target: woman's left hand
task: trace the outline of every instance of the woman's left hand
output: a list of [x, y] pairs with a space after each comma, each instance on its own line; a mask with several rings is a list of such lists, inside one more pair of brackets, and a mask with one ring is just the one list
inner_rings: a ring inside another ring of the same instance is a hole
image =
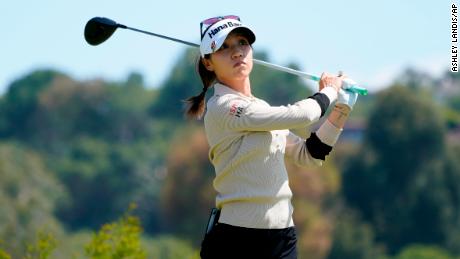
[[336, 76], [325, 72], [323, 73], [322, 74], [319, 83], [319, 91], [320, 91], [327, 86], [331, 86], [335, 88], [337, 92], [341, 89], [343, 77], [342, 75]]

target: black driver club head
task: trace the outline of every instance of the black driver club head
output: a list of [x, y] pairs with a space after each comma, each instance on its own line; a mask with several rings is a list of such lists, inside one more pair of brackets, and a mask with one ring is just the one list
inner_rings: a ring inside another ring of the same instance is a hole
[[85, 39], [87, 43], [94, 46], [102, 43], [108, 39], [115, 31], [119, 27], [126, 28], [126, 26], [119, 24], [112, 20], [107, 18], [101, 17], [94, 17], [88, 21], [85, 27], [84, 34]]

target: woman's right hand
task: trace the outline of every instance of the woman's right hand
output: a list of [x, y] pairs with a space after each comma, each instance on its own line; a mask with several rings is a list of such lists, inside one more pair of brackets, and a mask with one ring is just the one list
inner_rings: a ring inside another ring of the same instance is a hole
[[337, 76], [336, 76], [326, 72], [322, 73], [319, 83], [319, 91], [321, 91], [324, 87], [329, 86], [331, 86], [335, 88], [337, 92], [341, 89], [342, 83], [342, 81], [344, 77], [343, 75]]

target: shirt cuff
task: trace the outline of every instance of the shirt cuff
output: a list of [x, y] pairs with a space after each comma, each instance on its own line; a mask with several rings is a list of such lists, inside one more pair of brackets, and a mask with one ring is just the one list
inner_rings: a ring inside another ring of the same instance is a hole
[[326, 144], [330, 146], [334, 146], [338, 139], [343, 129], [335, 127], [335, 126], [326, 119], [325, 121], [316, 132], [317, 137], [325, 144]]
[[332, 86], [326, 86], [319, 92], [325, 94], [328, 98], [331, 105], [337, 99], [338, 95], [337, 90]]

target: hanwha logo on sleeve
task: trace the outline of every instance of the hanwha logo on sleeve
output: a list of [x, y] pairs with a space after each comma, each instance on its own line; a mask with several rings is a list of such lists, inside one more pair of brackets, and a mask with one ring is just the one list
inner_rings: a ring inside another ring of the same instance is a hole
[[240, 118], [242, 116], [243, 112], [243, 107], [242, 107], [237, 103], [232, 103], [230, 109], [229, 114], [236, 117]]

